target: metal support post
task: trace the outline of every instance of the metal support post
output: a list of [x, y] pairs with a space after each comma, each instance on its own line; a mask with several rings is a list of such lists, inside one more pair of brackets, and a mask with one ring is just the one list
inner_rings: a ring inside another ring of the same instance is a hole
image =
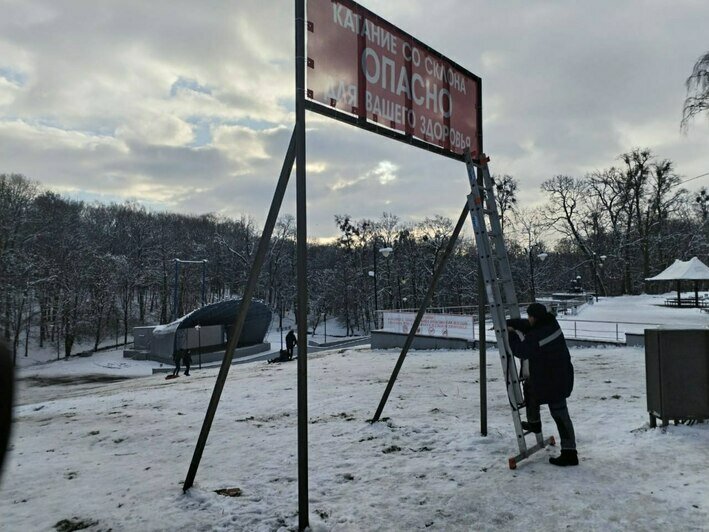
[[377, 278], [378, 274], [377, 269], [377, 254], [378, 252], [376, 248], [377, 239], [375, 237], [373, 245], [373, 266], [374, 294], [374, 328], [377, 329], [378, 327], [378, 317], [377, 313], [378, 309], [378, 293]]
[[528, 251], [529, 259], [530, 272], [531, 282], [531, 298], [532, 302], [536, 302], [536, 293], [535, 280], [534, 265], [533, 252], [533, 248], [531, 245]]
[[454, 248], [461, 230], [469, 211], [468, 207], [466, 203], [439, 263], [436, 267], [427, 292], [407, 337], [403, 348], [397, 361], [379, 405], [371, 421], [373, 423], [379, 420], [406, 356], [412, 344], [418, 328], [431, 299], [438, 281], [444, 269], [446, 263]]
[[298, 346], [297, 369], [298, 481], [298, 514], [299, 530], [304, 530], [309, 527], [308, 487], [307, 374], [307, 329], [308, 325], [307, 260], [306, 191], [306, 134], [305, 111], [305, 0], [295, 0], [295, 107], [296, 123], [295, 128], [296, 148], [296, 252], [297, 292], [298, 306], [297, 310]]
[[488, 432], [487, 419], [487, 387], [486, 364], [486, 342], [485, 291], [485, 284], [483, 276], [482, 268], [479, 264], [478, 273], [478, 300], [479, 338], [478, 342], [479, 350], [479, 374], [480, 396], [480, 414], [481, 432], [482, 436], [487, 436]]
[[202, 368], [202, 357], [201, 336], [201, 326], [198, 325], [196, 328], [197, 328], [198, 334], [198, 346], [199, 366], [200, 371]]
[[226, 349], [196, 446], [183, 487], [184, 492], [192, 487], [223, 389], [231, 364], [236, 346], [240, 337], [249, 307], [258, 282], [260, 272], [267, 253], [272, 235], [294, 162], [295, 154], [295, 132], [291, 138], [276, 189], [248, 278], [247, 283], [238, 312], [231, 330], [232, 333], [228, 339]]

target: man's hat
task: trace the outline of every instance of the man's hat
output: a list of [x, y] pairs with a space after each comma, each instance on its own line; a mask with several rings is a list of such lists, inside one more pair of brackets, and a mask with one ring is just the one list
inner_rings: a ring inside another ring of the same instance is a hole
[[546, 307], [542, 304], [538, 303], [533, 303], [527, 307], [527, 315], [536, 319], [540, 319], [547, 315], [547, 311]]

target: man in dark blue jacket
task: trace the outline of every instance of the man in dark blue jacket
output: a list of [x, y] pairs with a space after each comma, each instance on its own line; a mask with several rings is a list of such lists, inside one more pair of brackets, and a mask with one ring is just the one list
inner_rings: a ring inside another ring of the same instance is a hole
[[527, 308], [528, 320], [508, 320], [509, 340], [514, 356], [529, 361], [529, 376], [525, 383], [525, 396], [527, 407], [527, 422], [522, 423], [524, 429], [537, 433], [541, 432], [540, 405], [547, 404], [558, 429], [561, 441], [561, 456], [549, 459], [550, 463], [560, 466], [569, 466], [578, 465], [574, 427], [569, 415], [566, 400], [570, 395], [573, 388], [574, 374], [569, 352], [561, 329], [554, 315], [547, 312], [546, 307], [538, 303], [534, 303]]

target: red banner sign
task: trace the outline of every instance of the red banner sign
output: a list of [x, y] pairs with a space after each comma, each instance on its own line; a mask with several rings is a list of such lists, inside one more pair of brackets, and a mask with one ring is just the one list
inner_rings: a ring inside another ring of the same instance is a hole
[[307, 5], [307, 98], [337, 110], [380, 125], [458, 154], [469, 148], [474, 158], [481, 153], [481, 123], [480, 78], [471, 73], [414, 38], [356, 3], [348, 0], [308, 0]]

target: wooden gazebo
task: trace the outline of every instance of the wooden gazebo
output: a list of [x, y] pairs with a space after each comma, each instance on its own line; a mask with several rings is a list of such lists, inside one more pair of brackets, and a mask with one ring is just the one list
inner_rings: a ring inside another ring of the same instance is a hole
[[[709, 267], [696, 257], [694, 257], [688, 261], [675, 260], [673, 264], [657, 275], [646, 279], [646, 281], [676, 281], [677, 299], [669, 299], [665, 302], [667, 306], [687, 307], [705, 307], [709, 308], [709, 300], [699, 300], [699, 283], [703, 281], [709, 281]], [[681, 299], [681, 281], [693, 281], [695, 295], [694, 299]]]

